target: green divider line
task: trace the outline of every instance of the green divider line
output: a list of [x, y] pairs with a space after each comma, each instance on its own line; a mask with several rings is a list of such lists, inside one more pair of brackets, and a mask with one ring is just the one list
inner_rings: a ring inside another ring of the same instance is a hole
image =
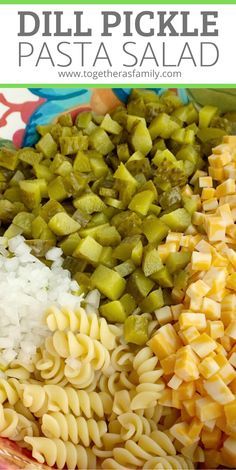
[[[143, 0], [115, 0], [112, 4], [110, 0], [105, 0], [101, 1], [97, 0], [88, 0], [84, 1], [72, 0], [68, 0], [65, 4], [65, 0], [7, 0], [0, 0], [0, 4], [4, 4], [9, 5], [9, 4], [16, 5], [44, 5], [48, 4], [59, 5], [63, 5], [65, 6], [69, 4], [79, 5], [82, 4], [89, 4], [110, 5], [111, 7], [114, 5], [124, 5], [128, 4], [139, 5], [139, 4], [144, 6]], [[188, 5], [193, 4], [206, 5], [210, 4], [214, 5], [218, 4], [219, 5], [236, 4], [236, 0], [226, 0], [225, 2], [221, 0], [175, 0], [166, 1], [164, 0], [160, 1], [154, 0], [148, 0], [146, 4], [151, 4], [156, 5], [160, 4], [179, 5]]]
[[149, 83], [143, 84], [134, 84], [136, 83], [128, 84], [100, 84], [96, 83], [90, 84], [79, 83], [69, 84], [31, 84], [27, 83], [21, 84], [7, 84], [3, 83], [5, 84], [0, 84], [0, 88], [78, 88], [76, 87], [83, 88], [143, 88], [216, 88], [214, 89], [221, 88], [236, 88], [236, 84], [175, 84], [173, 83], [169, 84], [165, 83], [163, 84], [158, 83], [150, 84]]

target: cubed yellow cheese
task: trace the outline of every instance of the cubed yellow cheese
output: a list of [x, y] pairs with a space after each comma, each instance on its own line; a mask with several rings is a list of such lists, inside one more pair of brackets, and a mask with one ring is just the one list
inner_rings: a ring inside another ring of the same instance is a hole
[[226, 287], [229, 289], [233, 289], [232, 290], [236, 291], [236, 272], [227, 277]]
[[218, 207], [218, 201], [216, 197], [214, 197], [212, 198], [207, 200], [202, 203], [202, 205], [204, 212], [211, 212], [217, 209]]
[[224, 325], [222, 321], [213, 321], [207, 320], [207, 330], [206, 330], [210, 337], [215, 340], [224, 336]]
[[170, 428], [170, 432], [173, 437], [179, 441], [185, 446], [189, 445], [193, 442], [190, 436], [189, 435], [189, 427], [187, 423], [181, 422], [183, 423], [178, 423], [173, 426]]
[[226, 465], [232, 468], [236, 468], [236, 451], [235, 453], [236, 445], [236, 436], [235, 438], [231, 437], [228, 437], [224, 442], [222, 452], [221, 450], [221, 455], [223, 459], [222, 463], [224, 466], [224, 461]]
[[199, 336], [201, 335], [195, 326], [190, 326], [182, 331], [182, 337], [185, 344], [189, 344], [190, 343]]
[[206, 220], [205, 222], [206, 226], [206, 230], [208, 238], [211, 242], [219, 241], [224, 240], [226, 231], [226, 228], [225, 223], [222, 217], [213, 216], [209, 216]]
[[221, 441], [221, 434], [222, 436], [221, 430], [216, 427], [212, 431], [208, 431], [204, 429], [203, 430], [201, 436], [201, 440], [203, 444], [205, 449], [217, 449]]
[[196, 399], [195, 407], [196, 411], [196, 415], [199, 419], [202, 422], [207, 421], [218, 418], [218, 417], [222, 416], [223, 412], [223, 410], [222, 406], [218, 403], [217, 403], [212, 399], [208, 397], [204, 397], [197, 400]]
[[206, 318], [209, 320], [216, 320], [220, 319], [221, 315], [221, 304], [207, 297], [204, 297], [202, 303], [202, 310], [205, 314]]
[[164, 375], [169, 375], [174, 373], [174, 369], [175, 365], [176, 355], [174, 354], [172, 354], [168, 356], [161, 360], [160, 359], [161, 368], [163, 369], [164, 373]]
[[206, 391], [210, 396], [213, 400], [222, 405], [224, 405], [233, 401], [234, 400], [234, 396], [227, 385], [224, 382], [221, 377], [217, 374], [204, 381], [204, 387]]
[[152, 350], [157, 356], [159, 359], [163, 359], [167, 356], [171, 354], [176, 352], [182, 345], [180, 340], [175, 330], [171, 324], [168, 324], [161, 327], [158, 331], [151, 339], [148, 344]]
[[210, 187], [206, 187], [202, 189], [201, 197], [202, 201], [203, 201], [214, 198], [215, 194], [215, 188]]
[[224, 406], [224, 410], [226, 418], [227, 424], [230, 427], [231, 431], [236, 432], [236, 398], [234, 401]]
[[177, 351], [176, 356], [175, 368], [174, 370], [176, 375], [186, 382], [189, 382], [198, 379], [199, 376], [198, 363], [197, 359], [190, 346], [188, 345], [181, 348]]
[[229, 359], [229, 361], [232, 366], [236, 368], [236, 352], [233, 352]]
[[234, 180], [229, 178], [230, 179], [228, 179], [216, 187], [216, 197], [219, 198], [223, 196], [232, 195], [230, 194], [235, 194], [236, 190], [235, 182]]
[[191, 438], [192, 442], [198, 441], [200, 437], [200, 433], [201, 433], [203, 427], [203, 423], [197, 418], [195, 416], [190, 423], [188, 433], [189, 431], [189, 437]]
[[223, 167], [218, 167], [220, 168], [214, 167], [209, 167], [209, 174], [213, 179], [214, 180], [219, 181], [223, 181], [224, 179], [224, 172]]
[[226, 227], [230, 226], [235, 223], [234, 222], [232, 215], [231, 209], [229, 204], [222, 204], [224, 205], [220, 205], [217, 210], [217, 215], [221, 216], [223, 219], [225, 223]]
[[208, 159], [210, 166], [216, 168], [220, 168], [226, 165], [231, 162], [232, 158], [230, 152], [223, 152], [225, 153], [214, 154], [209, 156]]
[[172, 389], [177, 390], [181, 384], [182, 383], [182, 379], [181, 379], [175, 375], [173, 375], [171, 379], [169, 381], [167, 385]]
[[199, 187], [202, 188], [211, 188], [213, 186], [213, 182], [211, 177], [207, 176], [203, 176], [199, 178]]
[[195, 382], [193, 381], [191, 382], [183, 382], [178, 389], [178, 391], [179, 397], [181, 401], [186, 400], [193, 398], [196, 389], [195, 384]]
[[206, 327], [206, 318], [204, 314], [200, 313], [185, 312], [180, 315], [179, 320], [180, 329], [183, 330], [191, 326], [195, 327], [196, 329], [200, 331], [205, 329]]
[[208, 356], [217, 346], [216, 342], [208, 335], [204, 333], [197, 338], [193, 341], [191, 343], [191, 347], [196, 354], [201, 358]]
[[199, 367], [199, 371], [203, 377], [207, 379], [208, 378], [212, 376], [219, 371], [220, 368], [216, 361], [215, 362], [214, 358], [208, 356], [200, 363]]
[[193, 270], [201, 271], [203, 270], [207, 270], [210, 268], [212, 261], [212, 257], [211, 253], [202, 253], [195, 251], [193, 251], [191, 261], [191, 266]]
[[172, 321], [173, 320], [171, 308], [169, 306], [165, 306], [159, 309], [155, 310], [155, 315], [160, 325], [164, 325]]
[[199, 280], [191, 284], [188, 288], [186, 292], [189, 297], [204, 297], [210, 290], [211, 286], [210, 286], [205, 282], [203, 280], [199, 279]]

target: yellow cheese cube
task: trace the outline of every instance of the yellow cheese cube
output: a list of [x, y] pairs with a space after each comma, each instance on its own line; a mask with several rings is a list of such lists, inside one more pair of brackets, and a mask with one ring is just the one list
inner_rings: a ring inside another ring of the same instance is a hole
[[195, 326], [190, 326], [182, 331], [182, 337], [185, 344], [188, 344], [199, 336], [200, 336], [200, 334]]
[[207, 320], [207, 328], [206, 332], [208, 333], [211, 338], [215, 340], [215, 339], [220, 338], [224, 336], [224, 325], [222, 321], [211, 321]]
[[236, 372], [233, 366], [228, 362], [224, 367], [222, 367], [218, 373], [219, 375], [223, 380], [226, 385], [227, 385], [233, 381], [236, 377]]
[[172, 305], [171, 308], [173, 319], [174, 321], [178, 320], [179, 316], [180, 315], [182, 311], [184, 306], [182, 305], [184, 304], [179, 304], [175, 305]]
[[190, 182], [192, 185], [198, 182], [199, 178], [201, 177], [208, 176], [207, 172], [201, 170], [197, 170], [192, 177], [190, 181]]
[[225, 179], [229, 178], [236, 179], [236, 169], [232, 163], [229, 164], [225, 166], [224, 167], [224, 175]]
[[202, 205], [204, 212], [210, 212], [215, 211], [218, 207], [218, 200], [215, 198], [211, 198], [213, 199], [209, 199], [205, 201], [204, 201]]
[[230, 351], [232, 346], [231, 341], [232, 341], [230, 337], [225, 335], [220, 338], [220, 340], [221, 344], [228, 353]]
[[207, 421], [218, 418], [218, 417], [222, 416], [223, 412], [223, 409], [221, 405], [215, 402], [215, 401], [208, 397], [204, 397], [197, 400], [196, 399], [195, 407], [196, 411], [196, 415], [199, 419], [202, 422]]
[[221, 462], [221, 455], [219, 451], [215, 450], [205, 450], [204, 453], [205, 458], [205, 462], [204, 464], [205, 468], [218, 468]]
[[203, 270], [207, 270], [210, 268], [212, 260], [212, 256], [211, 253], [203, 253], [195, 251], [193, 251], [191, 261], [191, 266], [193, 270], [201, 271]]
[[227, 279], [226, 286], [228, 289], [232, 289], [232, 290], [236, 291], [236, 271], [235, 273], [230, 275]]
[[188, 427], [187, 423], [181, 422], [183, 423], [178, 423], [173, 426], [170, 428], [170, 432], [173, 437], [179, 441], [185, 446], [189, 445], [193, 442], [190, 436], [189, 435], [189, 425]]
[[[227, 235], [229, 235], [231, 238], [236, 239], [236, 224], [231, 224], [233, 225], [230, 225], [226, 227], [226, 231]], [[231, 213], [233, 214], [233, 209]], [[232, 216], [233, 218], [233, 215]]]
[[232, 158], [231, 154], [228, 152], [223, 152], [225, 153], [214, 154], [209, 156], [208, 159], [210, 166], [216, 168], [220, 168], [226, 165], [231, 162]]
[[232, 352], [234, 353], [230, 356], [229, 361], [229, 363], [234, 367], [236, 368], [236, 352]]
[[176, 352], [181, 346], [181, 342], [175, 330], [171, 324], [168, 324], [161, 327], [158, 331], [151, 339], [148, 344], [149, 346], [159, 359], [163, 359], [167, 356], [171, 354]]
[[207, 379], [208, 378], [212, 376], [217, 372], [218, 372], [220, 368], [216, 361], [215, 362], [214, 358], [208, 356], [200, 363], [199, 367], [199, 371], [203, 377]]
[[218, 145], [212, 149], [213, 154], [221, 154], [226, 152], [230, 152], [231, 150], [231, 148], [229, 144], [226, 143], [222, 143]]
[[211, 253], [212, 251], [212, 246], [204, 239], [200, 240], [197, 244], [196, 247], [195, 247], [197, 251], [204, 253]]
[[208, 431], [212, 431], [215, 427], [216, 425], [216, 421], [218, 420], [214, 419], [211, 419], [213, 420], [205, 421], [204, 422], [204, 429]]
[[170, 253], [174, 253], [178, 251], [177, 245], [176, 242], [167, 242], [169, 243], [161, 244], [158, 247], [158, 252], [160, 257], [163, 262], [166, 260]]
[[204, 381], [204, 387], [209, 396], [218, 403], [222, 405], [224, 405], [233, 401], [234, 400], [234, 396], [233, 394], [228, 387], [224, 382], [221, 377], [217, 374]]
[[173, 390], [165, 388], [167, 389], [163, 390], [161, 396], [158, 401], [158, 404], [163, 406], [166, 407], [171, 407], [172, 405], [172, 391]]
[[[236, 207], [236, 196], [235, 194], [233, 195], [229, 195], [220, 197], [219, 201], [219, 205], [229, 204], [229, 205], [231, 209], [231, 210]], [[233, 210], [232, 213], [233, 215]]]
[[192, 310], [194, 312], [198, 312], [202, 310], [202, 302], [203, 298], [199, 296], [200, 297], [194, 296], [196, 297], [191, 297], [190, 300], [190, 305], [189, 303], [190, 310]]
[[170, 380], [167, 385], [172, 389], [177, 390], [181, 384], [182, 383], [182, 379], [181, 379], [175, 375], [174, 374]]
[[190, 346], [188, 345], [181, 348], [177, 351], [176, 356], [175, 368], [174, 370], [176, 375], [186, 382], [189, 382], [198, 379], [199, 375], [198, 367], [198, 363], [197, 359]]
[[216, 191], [216, 197], [218, 198], [229, 195], [234, 194], [235, 194], [236, 190], [235, 182], [234, 180], [229, 178], [219, 185], [217, 186]]
[[183, 405], [189, 415], [190, 416], [192, 417], [196, 416], [196, 400], [199, 395], [198, 394], [196, 398], [195, 395], [193, 398], [189, 399], [183, 401]]
[[225, 223], [226, 227], [231, 226], [234, 222], [232, 215], [231, 209], [229, 204], [222, 204], [224, 205], [220, 205], [217, 210], [217, 215], [220, 215], [223, 219]]
[[211, 353], [217, 346], [216, 342], [208, 335], [204, 333], [197, 338], [193, 341], [191, 343], [191, 347], [196, 354], [201, 358], [205, 357]]
[[189, 297], [204, 297], [210, 291], [211, 285], [210, 287], [207, 283], [200, 279], [194, 283], [191, 284], [188, 288], [186, 292]]
[[194, 380], [193, 382], [183, 382], [178, 389], [178, 391], [179, 397], [181, 401], [186, 400], [193, 398], [196, 389]]
[[203, 213], [199, 212], [197, 212], [197, 211], [193, 213], [192, 218], [192, 223], [197, 226], [199, 225], [203, 225], [203, 224], [205, 221], [205, 215]]
[[226, 135], [228, 136], [223, 136], [223, 143], [225, 143], [232, 147], [235, 147], [236, 143], [236, 136], [234, 135]]
[[179, 395], [178, 390], [176, 390], [172, 389], [172, 405], [171, 405], [174, 409], [178, 409], [181, 410], [182, 406], [182, 405]]
[[200, 433], [201, 433], [203, 427], [203, 423], [197, 418], [195, 416], [190, 423], [189, 428], [189, 437], [191, 438], [192, 442], [198, 441], [200, 437]]
[[215, 194], [215, 188], [209, 187], [205, 188], [204, 187], [201, 194], [201, 198], [203, 201], [214, 198]]
[[210, 166], [208, 172], [209, 170], [209, 174], [213, 179], [214, 180], [219, 181], [223, 181], [224, 179], [224, 172], [223, 167], [214, 167]]
[[202, 303], [202, 310], [205, 314], [206, 318], [209, 320], [218, 320], [221, 316], [221, 304], [207, 297], [204, 297]]
[[231, 322], [228, 326], [225, 331], [225, 335], [227, 335], [231, 338], [235, 340], [236, 340], [236, 320], [232, 321]]
[[236, 398], [234, 401], [224, 406], [224, 410], [227, 424], [232, 432], [236, 432]]
[[212, 188], [213, 184], [212, 179], [212, 177], [208, 176], [203, 176], [199, 178], [199, 187], [202, 188]]
[[164, 373], [164, 375], [169, 375], [174, 373], [175, 362], [176, 358], [176, 354], [171, 354], [160, 361], [161, 367], [163, 369]]
[[236, 468], [236, 451], [235, 453], [236, 445], [236, 436], [235, 438], [231, 437], [228, 437], [224, 442], [222, 452], [221, 450], [221, 455], [223, 459], [222, 463], [224, 466], [224, 463], [228, 466], [232, 468]]
[[206, 219], [205, 224], [208, 237], [208, 238], [211, 242], [220, 241], [224, 240], [225, 238], [226, 228], [224, 220], [220, 217], [215, 216], [211, 216], [207, 218]]
[[181, 453], [183, 455], [191, 461], [193, 462], [194, 460], [194, 455], [196, 451], [197, 446], [197, 442], [194, 442], [193, 444], [183, 447], [182, 446]]
[[169, 306], [165, 306], [159, 309], [155, 310], [155, 315], [160, 325], [163, 325], [172, 321], [173, 320], [171, 308]]
[[185, 329], [191, 326], [191, 325], [200, 331], [205, 329], [206, 327], [206, 318], [204, 314], [200, 313], [185, 312], [180, 314], [179, 321], [180, 329], [184, 330]]
[[209, 449], [217, 449], [221, 441], [221, 436], [222, 434], [220, 430], [216, 426], [212, 431], [208, 431], [204, 429], [203, 430], [201, 436], [201, 440], [204, 446], [204, 448]]
[[174, 242], [176, 245], [178, 250], [180, 246], [182, 238], [183, 238], [183, 234], [178, 232], [169, 232], [166, 238], [166, 241], [167, 243], [172, 242], [170, 243]]

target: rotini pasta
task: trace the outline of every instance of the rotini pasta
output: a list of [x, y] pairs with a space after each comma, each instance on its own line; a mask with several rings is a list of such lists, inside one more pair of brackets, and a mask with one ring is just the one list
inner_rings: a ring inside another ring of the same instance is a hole
[[111, 364], [115, 371], [131, 371], [134, 358], [134, 354], [132, 353], [127, 345], [118, 345], [114, 350], [111, 355]]
[[127, 412], [119, 416], [118, 420], [121, 425], [121, 436], [124, 441], [131, 439], [135, 442], [139, 440], [142, 435], [150, 435], [152, 431], [156, 430], [155, 422], [144, 417], [131, 412]]
[[68, 364], [66, 364], [64, 371], [65, 376], [68, 382], [74, 386], [76, 388], [80, 389], [84, 389], [90, 386], [95, 380], [95, 372], [91, 364], [83, 363], [78, 361], [77, 367], [76, 368], [73, 364], [73, 367]]
[[90, 338], [98, 340], [109, 350], [115, 349], [116, 343], [116, 339], [121, 335], [122, 331], [120, 328], [113, 325], [109, 325], [105, 319], [106, 318], [100, 318], [95, 314], [87, 314], [84, 309], [81, 308], [74, 311], [67, 308], [58, 309], [54, 306], [49, 309], [46, 313], [46, 320], [48, 327], [52, 332], [59, 331], [65, 331], [78, 332], [90, 336]]
[[21, 398], [22, 394], [22, 387], [20, 383], [17, 379], [13, 378], [8, 379], [8, 380], [1, 378], [0, 381], [0, 403], [4, 403], [6, 401], [10, 402], [8, 403], [12, 405], [13, 405]]
[[39, 357], [38, 355], [36, 363], [36, 368], [39, 373], [40, 379], [45, 381], [46, 383], [59, 384], [64, 385], [68, 382], [65, 379], [64, 369], [65, 367], [63, 360], [56, 354], [52, 354], [46, 350], [43, 350]]
[[102, 447], [101, 437], [105, 434], [107, 430], [107, 426], [106, 422], [102, 420], [98, 421], [91, 418], [86, 420], [84, 417], [76, 417], [72, 414], [65, 415], [59, 412], [54, 412], [49, 414], [44, 414], [42, 418], [42, 424], [41, 429], [44, 435], [49, 438], [59, 438], [65, 441], [69, 440], [75, 444], [77, 444], [81, 441], [84, 446], [87, 447], [93, 442], [97, 447]]
[[10, 378], [15, 378], [23, 381], [29, 379], [31, 374], [34, 372], [34, 365], [29, 363], [25, 364], [25, 363], [19, 360], [15, 360], [10, 364], [9, 368], [5, 371], [5, 375]]
[[188, 459], [180, 455], [175, 455], [177, 456], [156, 457], [151, 459], [144, 464], [143, 469], [148, 469], [152, 470], [156, 469], [163, 470], [194, 470], [195, 468], [194, 464]]
[[26, 435], [31, 436], [38, 435], [38, 429], [36, 424], [30, 421], [22, 415], [17, 413], [14, 409], [8, 408], [4, 408], [0, 404], [0, 436], [2, 437], [9, 438], [15, 441], [22, 441]]
[[73, 332], [68, 331], [67, 333], [60, 331], [56, 331], [53, 336], [53, 345], [58, 355], [62, 358], [72, 358], [79, 359], [85, 363], [90, 363], [95, 370], [105, 370], [109, 367], [110, 363], [110, 356], [108, 350], [103, 346], [101, 342], [91, 338], [88, 335], [80, 333], [75, 335]]
[[[169, 455], [176, 455], [176, 451], [174, 446], [170, 438], [163, 432], [157, 430], [152, 432], [149, 436], [143, 434], [138, 441], [130, 440], [126, 441], [123, 448], [119, 447], [115, 447], [113, 450], [113, 460], [119, 464], [124, 466], [130, 468], [130, 466], [134, 466], [143, 468], [143, 464], [151, 459], [155, 456], [162, 457]], [[117, 468], [115, 467], [111, 467], [105, 466], [113, 463], [104, 461], [103, 468]]]
[[157, 368], [158, 359], [153, 353], [148, 346], [143, 348], [138, 352], [133, 361], [133, 368], [137, 373], [139, 380], [140, 384], [146, 383], [153, 384], [157, 382], [163, 374], [163, 370], [161, 368]]
[[75, 445], [70, 442], [64, 442], [59, 439], [49, 439], [45, 437], [27, 437], [23, 440], [31, 446], [32, 450], [32, 454], [35, 459], [40, 463], [46, 462], [48, 466], [54, 466], [55, 464], [58, 469], [62, 469], [66, 467], [71, 470], [76, 468], [85, 470], [88, 469], [96, 469], [96, 457], [91, 449], [86, 449], [80, 445]]

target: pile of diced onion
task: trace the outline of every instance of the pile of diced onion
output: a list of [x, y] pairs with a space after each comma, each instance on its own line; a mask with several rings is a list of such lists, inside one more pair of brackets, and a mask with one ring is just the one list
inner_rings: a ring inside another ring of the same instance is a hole
[[32, 254], [23, 237], [18, 236], [8, 241], [4, 237], [0, 238], [0, 294], [1, 298], [0, 305], [0, 364], [3, 368], [16, 359], [27, 363], [35, 353], [37, 348], [49, 332], [42, 320], [45, 309], [53, 304], [60, 306], [67, 306], [75, 309], [80, 303], [81, 297], [77, 295], [79, 287], [76, 281], [72, 281], [69, 271], [62, 268], [62, 251], [58, 248], [52, 248], [45, 257], [52, 262], [51, 269]]

